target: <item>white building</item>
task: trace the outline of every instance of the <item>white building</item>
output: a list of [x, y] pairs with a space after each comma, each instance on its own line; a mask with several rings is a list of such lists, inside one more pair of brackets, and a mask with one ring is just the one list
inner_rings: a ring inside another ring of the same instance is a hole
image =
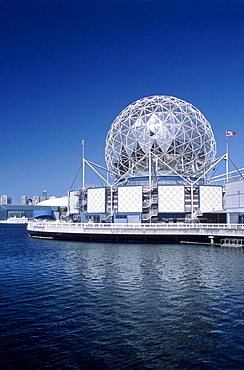
[[11, 197], [7, 195], [2, 195], [0, 198], [0, 204], [12, 204], [12, 197]]
[[[106, 138], [105, 155], [108, 176], [100, 176], [104, 184], [97, 188], [85, 185], [84, 178], [82, 188], [70, 192], [69, 201], [69, 208], [70, 216], [78, 219], [80, 215], [82, 221], [87, 222], [159, 223], [166, 222], [186, 222], [190, 221], [209, 222], [228, 222], [228, 214], [233, 211], [239, 215], [240, 208], [234, 210], [231, 200], [234, 185], [227, 184], [226, 191], [226, 207], [224, 201], [225, 187], [211, 182], [209, 176], [210, 171], [220, 162], [226, 159], [226, 155], [216, 159], [216, 141], [210, 124], [199, 110], [189, 103], [174, 97], [166, 96], [153, 96], [138, 100], [127, 107], [118, 115], [112, 124]], [[83, 158], [83, 169], [86, 164], [98, 174], [98, 166]], [[242, 204], [242, 190], [238, 188], [236, 196]]]
[[231, 223], [244, 223], [244, 179], [240, 179], [239, 181], [230, 182], [226, 184], [226, 192], [225, 196], [226, 200], [226, 212], [228, 213], [230, 220]]
[[33, 196], [32, 200], [32, 204], [35, 205], [39, 203], [40, 201], [40, 196], [38, 195], [34, 195], [36, 196]]
[[28, 205], [30, 201], [29, 200], [28, 196], [24, 195], [22, 196], [21, 197], [21, 205]]

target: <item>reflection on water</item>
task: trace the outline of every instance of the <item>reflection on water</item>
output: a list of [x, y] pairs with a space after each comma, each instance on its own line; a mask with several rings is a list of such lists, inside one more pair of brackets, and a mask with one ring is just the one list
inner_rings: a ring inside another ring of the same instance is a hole
[[0, 310], [2, 321], [0, 348], [1, 362], [5, 368], [32, 369], [52, 368], [59, 369], [203, 369], [243, 369], [243, 291], [244, 281], [243, 264], [244, 258], [243, 249], [234, 249], [204, 246], [164, 244], [112, 244], [51, 241], [28, 239], [24, 226], [4, 226], [0, 225], [0, 265], [1, 293]]

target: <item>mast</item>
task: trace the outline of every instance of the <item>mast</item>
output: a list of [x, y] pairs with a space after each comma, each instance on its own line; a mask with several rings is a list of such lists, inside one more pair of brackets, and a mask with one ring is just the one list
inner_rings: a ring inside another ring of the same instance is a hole
[[228, 145], [228, 137], [226, 134], [226, 154], [225, 158], [226, 162], [226, 183], [228, 183], [229, 179], [229, 160]]
[[81, 163], [82, 167], [82, 217], [81, 221], [84, 222], [84, 199], [85, 183], [85, 161], [84, 157], [85, 149], [84, 150], [85, 145], [85, 141], [83, 140], [81, 141], [82, 149], [82, 159], [81, 157], [82, 161]]
[[85, 182], [85, 173], [84, 158], [84, 149], [85, 143], [83, 139], [81, 143], [82, 147], [82, 189], [84, 192]]

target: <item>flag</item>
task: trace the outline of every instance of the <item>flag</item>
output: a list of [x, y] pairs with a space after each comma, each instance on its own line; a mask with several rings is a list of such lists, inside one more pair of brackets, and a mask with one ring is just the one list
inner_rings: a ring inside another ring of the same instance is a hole
[[227, 131], [226, 132], [226, 137], [235, 135], [236, 133], [237, 132]]
[[150, 136], [152, 136], [156, 134], [154, 132], [150, 130]]

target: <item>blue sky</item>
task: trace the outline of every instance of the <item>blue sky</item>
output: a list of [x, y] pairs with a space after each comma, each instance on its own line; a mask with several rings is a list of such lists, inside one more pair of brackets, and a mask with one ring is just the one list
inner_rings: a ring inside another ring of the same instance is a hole
[[[43, 0], [0, 0], [1, 57], [0, 62], [0, 119], [1, 123], [0, 168], [0, 194], [12, 195], [14, 203], [19, 203], [21, 195], [33, 196], [47, 189], [49, 197], [66, 195], [79, 167], [81, 159], [81, 139], [85, 140], [85, 157], [104, 166], [104, 151], [106, 135], [115, 117], [128, 105], [138, 99], [156, 94], [171, 95], [190, 102], [202, 112], [211, 124], [217, 141], [218, 157], [225, 153], [225, 130], [232, 130], [238, 133], [229, 139], [230, 156], [238, 167], [244, 167], [244, 123], [243, 118], [244, 96], [244, 44], [244, 1], [239, 0]], [[99, 183], [88, 171], [87, 182]], [[80, 177], [75, 184], [80, 184]]]

